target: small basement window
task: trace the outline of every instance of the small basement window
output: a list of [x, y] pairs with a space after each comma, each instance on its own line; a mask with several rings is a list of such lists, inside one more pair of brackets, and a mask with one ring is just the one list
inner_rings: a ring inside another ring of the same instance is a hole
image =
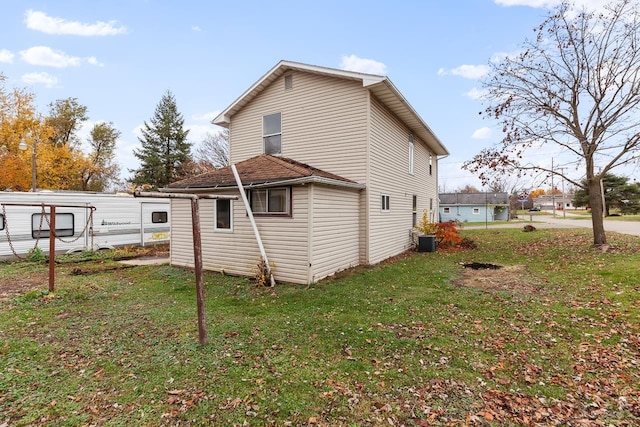
[[[69, 237], [74, 235], [74, 214], [70, 213], [56, 213], [55, 219], [56, 221], [56, 226], [55, 231], [56, 237]], [[31, 218], [32, 220], [32, 236], [34, 239], [41, 238], [49, 238], [50, 224], [50, 214], [45, 214], [44, 218], [41, 214], [33, 214]]]
[[152, 223], [167, 223], [168, 221], [168, 212], [164, 211], [154, 211], [156, 212], [152, 212]]

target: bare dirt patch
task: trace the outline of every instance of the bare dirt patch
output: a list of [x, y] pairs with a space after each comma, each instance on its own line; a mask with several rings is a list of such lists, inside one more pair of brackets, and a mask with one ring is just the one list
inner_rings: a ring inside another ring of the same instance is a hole
[[22, 295], [30, 291], [37, 289], [48, 290], [48, 272], [42, 273], [33, 273], [26, 275], [15, 276], [12, 280], [4, 279], [0, 279], [0, 302], [11, 298], [15, 296]]
[[530, 293], [539, 293], [542, 287], [537, 283], [537, 279], [530, 273], [525, 265], [514, 265], [512, 266], [499, 266], [502, 268], [477, 268], [479, 269], [467, 268], [463, 269], [460, 278], [453, 282], [455, 285], [460, 286], [481, 289], [489, 291], [506, 291]]

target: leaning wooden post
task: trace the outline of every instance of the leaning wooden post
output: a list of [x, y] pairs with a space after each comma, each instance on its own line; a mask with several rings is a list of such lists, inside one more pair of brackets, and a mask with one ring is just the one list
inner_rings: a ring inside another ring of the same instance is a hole
[[55, 234], [56, 224], [56, 210], [55, 206], [51, 205], [50, 208], [50, 219], [49, 224], [50, 228], [49, 233], [49, 292], [53, 293], [55, 286], [55, 240], [56, 232]]
[[199, 200], [197, 196], [191, 197], [192, 223], [192, 228], [194, 255], [194, 263], [196, 287], [197, 305], [197, 310], [199, 337], [199, 343], [206, 346], [207, 340], [207, 336], [205, 314], [205, 298], [203, 281], [202, 262], [202, 253], [201, 238], [199, 218]]

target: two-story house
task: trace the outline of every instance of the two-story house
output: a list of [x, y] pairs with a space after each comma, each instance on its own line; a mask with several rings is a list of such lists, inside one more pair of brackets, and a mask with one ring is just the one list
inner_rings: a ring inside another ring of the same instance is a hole
[[[343, 269], [362, 264], [374, 264], [409, 249], [412, 243], [411, 230], [425, 209], [437, 213], [437, 185], [438, 157], [449, 153], [388, 77], [321, 67], [282, 60], [214, 119], [213, 123], [230, 129], [230, 161], [237, 169], [247, 196], [276, 280], [297, 283], [312, 283]], [[202, 200], [199, 205], [204, 269], [251, 276], [260, 259], [260, 251], [242, 200]], [[189, 205], [185, 200], [172, 199], [171, 263], [175, 265], [193, 266], [193, 254]], [[239, 195], [232, 170], [228, 167], [170, 184], [164, 191], [202, 194]]]

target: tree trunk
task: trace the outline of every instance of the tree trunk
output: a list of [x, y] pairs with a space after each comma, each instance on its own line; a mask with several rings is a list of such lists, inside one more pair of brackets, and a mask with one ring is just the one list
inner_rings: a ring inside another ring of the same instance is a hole
[[601, 179], [593, 178], [589, 183], [589, 204], [591, 208], [593, 234], [594, 240], [594, 245], [598, 246], [606, 244], [606, 236], [603, 223], [603, 203], [600, 182]]

